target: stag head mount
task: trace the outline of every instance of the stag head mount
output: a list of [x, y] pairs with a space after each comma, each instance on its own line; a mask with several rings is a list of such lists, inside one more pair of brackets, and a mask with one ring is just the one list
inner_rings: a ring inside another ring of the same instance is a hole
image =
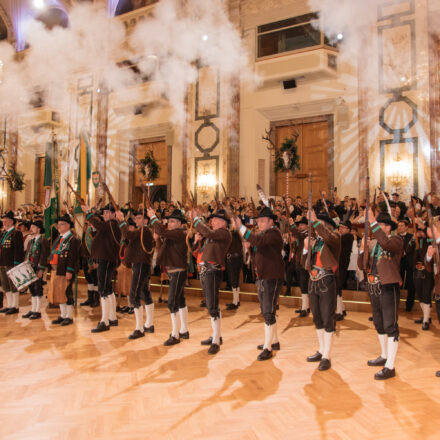
[[269, 130], [265, 129], [265, 136], [262, 136], [262, 139], [268, 142], [268, 146], [267, 144], [266, 146], [269, 151], [272, 151], [276, 149], [276, 146], [274, 142], [272, 141], [271, 136], [273, 131], [273, 127], [272, 126]]

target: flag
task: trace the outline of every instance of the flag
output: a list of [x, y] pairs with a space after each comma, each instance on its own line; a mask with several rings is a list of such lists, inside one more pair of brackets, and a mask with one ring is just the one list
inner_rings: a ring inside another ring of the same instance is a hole
[[[77, 191], [81, 196], [83, 200], [87, 202], [88, 189], [89, 185], [89, 181], [91, 177], [91, 155], [88, 137], [85, 131], [81, 131], [79, 138], [78, 165]], [[74, 212], [79, 214], [82, 213], [81, 207], [80, 207], [78, 202], [76, 200], [75, 205]]]
[[44, 212], [45, 234], [46, 238], [51, 239], [51, 227], [56, 221], [59, 215], [59, 179], [58, 174], [57, 151], [57, 142], [53, 137], [46, 145], [44, 176], [43, 186], [45, 187], [45, 201]]

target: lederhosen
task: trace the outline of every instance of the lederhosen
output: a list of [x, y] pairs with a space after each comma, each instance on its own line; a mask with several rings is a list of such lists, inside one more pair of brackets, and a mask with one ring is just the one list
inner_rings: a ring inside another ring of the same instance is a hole
[[[226, 256], [226, 268], [229, 281], [231, 288], [239, 288], [240, 275], [243, 265], [243, 253], [241, 248], [239, 252], [228, 252]], [[237, 240], [237, 237], [233, 236], [239, 234], [235, 230], [232, 233], [233, 240]], [[238, 239], [240, 242], [240, 247], [241, 245], [241, 239], [239, 235]], [[232, 242], [230, 249], [231, 251]]]
[[387, 333], [388, 337], [394, 337], [396, 341], [399, 339], [398, 312], [400, 297], [400, 290], [399, 283], [381, 284], [377, 269], [377, 265], [380, 258], [391, 258], [390, 253], [382, 249], [377, 242], [371, 254], [372, 261], [371, 269], [367, 275], [367, 284], [372, 308], [373, 318], [373, 322], [377, 332], [382, 335]]
[[[31, 239], [26, 255], [26, 259], [31, 263], [33, 269], [36, 273], [41, 270], [45, 271], [46, 266], [42, 265], [41, 262], [37, 264], [34, 260], [34, 256], [37, 254], [41, 254], [41, 245], [43, 238], [42, 234], [37, 238]], [[43, 278], [38, 278], [37, 280], [28, 286], [31, 296], [43, 297]]]
[[335, 270], [331, 269], [327, 269], [322, 266], [321, 259], [321, 252], [324, 246], [324, 240], [318, 237], [312, 248], [311, 262], [312, 268], [310, 271], [310, 276], [308, 289], [310, 305], [316, 329], [325, 329], [326, 332], [335, 332], [335, 319], [337, 290]]
[[84, 252], [81, 258], [81, 267], [84, 273], [85, 278], [88, 284], [97, 285], [97, 269], [93, 267], [94, 262], [91, 257], [91, 251], [93, 236], [93, 234], [91, 226], [88, 226], [84, 234], [83, 241], [83, 246]]
[[[67, 258], [68, 253], [70, 249], [70, 243], [74, 236], [72, 232], [68, 231], [70, 232], [64, 237], [62, 239], [60, 234], [54, 243], [50, 256], [50, 262], [52, 273], [55, 274], [57, 273], [58, 262], [60, 258]], [[73, 290], [72, 286], [74, 281], [74, 276], [68, 281], [65, 293], [67, 301], [66, 302], [67, 305], [74, 305], [74, 299]]]
[[431, 240], [424, 238], [419, 238], [419, 249], [415, 249], [414, 254], [415, 261], [413, 277], [417, 298], [421, 303], [431, 305], [432, 301], [432, 292], [434, 285], [433, 273], [427, 271], [424, 263], [428, 246]]

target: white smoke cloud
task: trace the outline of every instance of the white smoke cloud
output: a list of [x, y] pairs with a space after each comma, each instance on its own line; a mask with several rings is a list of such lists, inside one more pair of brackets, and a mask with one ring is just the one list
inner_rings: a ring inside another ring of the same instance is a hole
[[[48, 30], [38, 21], [30, 21], [26, 30], [26, 40], [29, 46], [21, 62], [15, 59], [13, 49], [7, 43], [0, 44], [0, 58], [2, 62], [0, 93], [0, 112], [21, 112], [31, 108], [29, 101], [36, 85], [48, 91], [46, 104], [62, 111], [67, 111], [75, 77], [84, 73], [93, 73], [101, 85], [119, 94], [128, 96], [134, 92], [126, 89], [141, 81], [130, 69], [121, 69], [117, 63], [125, 59], [140, 60], [138, 65], [142, 75], [149, 75], [152, 80], [150, 90], [152, 99], [162, 96], [168, 100], [174, 111], [174, 122], [183, 122], [185, 117], [184, 100], [187, 87], [196, 80], [196, 61], [220, 70], [224, 78], [240, 75], [250, 83], [256, 78], [248, 66], [249, 57], [242, 43], [240, 33], [229, 20], [224, 0], [189, 0], [185, 2], [174, 0], [162, 0], [157, 6], [153, 15], [137, 25], [126, 44], [125, 28], [121, 20], [116, 18], [110, 19], [105, 8], [87, 4], [75, 5], [69, 13], [69, 28], [58, 27]], [[230, 96], [226, 85], [225, 96]]]

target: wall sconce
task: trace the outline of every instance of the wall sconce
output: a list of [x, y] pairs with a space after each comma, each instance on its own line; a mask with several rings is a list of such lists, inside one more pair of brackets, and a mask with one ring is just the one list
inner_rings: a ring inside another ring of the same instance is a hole
[[200, 193], [204, 199], [208, 198], [208, 194], [216, 187], [217, 183], [217, 182], [215, 174], [208, 172], [206, 168], [203, 173], [204, 174], [199, 175], [197, 181], [197, 188]]
[[395, 159], [389, 164], [389, 174], [388, 179], [390, 183], [394, 186], [396, 191], [400, 190], [407, 185], [409, 180], [410, 174], [410, 166], [405, 162], [401, 158], [398, 152]]

